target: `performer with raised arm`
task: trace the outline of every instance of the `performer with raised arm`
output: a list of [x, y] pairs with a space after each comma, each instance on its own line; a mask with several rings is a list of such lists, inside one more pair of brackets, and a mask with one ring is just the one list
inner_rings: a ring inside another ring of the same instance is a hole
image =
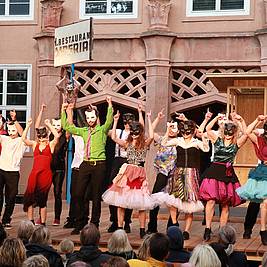
[[[115, 153], [115, 157], [113, 161], [112, 166], [110, 178], [110, 183], [112, 183], [112, 181], [116, 176], [118, 173], [121, 166], [125, 163], [127, 163], [127, 153], [124, 147], [122, 147], [117, 143], [116, 142]], [[130, 126], [131, 122], [135, 121], [135, 117], [134, 114], [130, 113], [126, 113], [122, 115], [122, 116], [124, 127], [124, 129], [116, 129], [116, 133], [117, 137], [123, 140], [127, 140], [128, 137], [130, 133]], [[108, 232], [112, 232], [116, 231], [118, 227], [117, 208], [116, 206], [110, 205], [109, 204], [110, 216], [111, 225], [108, 229]], [[131, 231], [130, 227], [132, 211], [131, 209], [125, 209], [125, 214], [124, 219], [125, 223], [124, 225], [124, 229], [126, 233], [130, 233]], [[144, 128], [144, 121], [142, 113], [142, 108], [141, 104], [138, 104], [138, 109], [139, 121], [142, 125]], [[109, 133], [110, 137], [112, 132], [110, 129]]]
[[169, 140], [168, 136], [165, 136], [162, 142], [162, 146], [176, 146], [177, 152], [177, 158], [173, 172], [163, 192], [153, 194], [153, 196], [159, 203], [168, 205], [173, 225], [177, 224], [177, 210], [185, 213], [185, 229], [183, 233], [184, 240], [188, 240], [190, 238], [189, 234], [193, 218], [193, 213], [205, 209], [199, 199], [199, 179], [200, 157], [200, 150], [207, 152], [209, 151], [209, 145], [207, 139], [202, 135], [202, 142], [194, 137], [196, 130], [196, 124], [191, 120], [179, 122], [178, 129], [182, 136], [183, 137], [173, 138]]
[[3, 207], [3, 192], [5, 189], [5, 209], [4, 213], [2, 217], [2, 222], [3, 226], [7, 228], [11, 228], [11, 218], [14, 209], [16, 196], [18, 192], [18, 185], [20, 174], [19, 175], [21, 160], [26, 149], [26, 147], [23, 142], [20, 136], [18, 135], [22, 135], [23, 130], [19, 123], [16, 119], [16, 112], [12, 111], [10, 114], [12, 121], [7, 124], [8, 136], [4, 135], [0, 135], [0, 141], [2, 148], [0, 159], [0, 215]]
[[130, 125], [130, 133], [127, 139], [125, 140], [120, 139], [116, 134], [116, 129], [119, 118], [119, 111], [114, 117], [114, 121], [111, 138], [122, 147], [126, 148], [127, 154], [127, 163], [124, 163], [120, 169], [118, 174], [113, 180], [113, 185], [102, 195], [103, 201], [110, 205], [118, 206], [118, 228], [122, 230], [123, 226], [125, 208], [139, 210], [140, 232], [140, 237], [143, 238], [146, 233], [145, 232], [146, 211], [154, 208], [155, 204], [148, 190], [146, 176], [144, 166], [146, 154], [148, 148], [153, 140], [153, 131], [151, 121], [151, 112], [147, 113], [149, 128], [149, 136], [146, 140], [145, 137], [144, 128], [140, 122], [133, 121]]
[[[200, 199], [207, 202], [205, 210], [206, 220], [206, 226], [203, 239], [207, 242], [211, 236], [211, 225], [214, 214], [215, 205], [216, 203], [221, 204], [222, 209], [220, 219], [220, 225], [223, 226], [228, 222], [229, 206], [236, 206], [242, 203], [241, 200], [234, 190], [241, 186], [234, 171], [233, 166], [234, 159], [238, 150], [247, 140], [247, 136], [244, 132], [241, 136], [238, 136], [238, 125], [231, 121], [224, 123], [223, 130], [221, 133], [221, 137], [212, 130], [213, 127], [220, 117], [218, 114], [207, 126], [206, 129], [208, 137], [214, 145], [214, 160], [210, 166], [203, 173], [203, 178], [199, 191]], [[246, 129], [245, 123], [242, 117], [236, 114], [235, 120], [237, 120], [243, 125], [242, 129]]]
[[[48, 194], [52, 183], [52, 173], [50, 165], [51, 165], [52, 155], [59, 138], [58, 134], [55, 128], [53, 127], [48, 119], [45, 120], [46, 127], [42, 127], [36, 128], [37, 140], [35, 141], [27, 139], [27, 134], [30, 127], [32, 123], [32, 119], [29, 119], [27, 123], [24, 131], [22, 137], [24, 143], [28, 146], [32, 147], [34, 154], [34, 161], [32, 170], [29, 176], [28, 181], [27, 187], [24, 196], [24, 211], [27, 212], [28, 219], [34, 223], [34, 207], [38, 206], [40, 210], [39, 214], [41, 218], [41, 224], [45, 226], [47, 214], [47, 210], [46, 210]], [[51, 131], [54, 136], [53, 140], [49, 142], [49, 131]]]
[[73, 195], [75, 203], [75, 208], [77, 216], [75, 228], [72, 232], [72, 234], [79, 234], [81, 229], [87, 224], [87, 218], [84, 208], [84, 202], [87, 186], [91, 187], [91, 193], [93, 205], [92, 204], [91, 222], [97, 226], [99, 226], [101, 211], [101, 192], [106, 170], [106, 161], [105, 148], [108, 132], [112, 124], [113, 118], [112, 114], [113, 114], [111, 97], [107, 97], [108, 109], [105, 123], [100, 126], [97, 122], [99, 115], [98, 110], [94, 107], [90, 106], [85, 112], [88, 127], [79, 128], [72, 124], [69, 124], [67, 120], [65, 110], [68, 106], [68, 103], [63, 103], [62, 107], [61, 120], [63, 128], [64, 129], [72, 134], [82, 136], [85, 146], [84, 160], [79, 169], [79, 174], [77, 182], [78, 185]]
[[[260, 115], [247, 127], [247, 133], [249, 138], [252, 142], [254, 146], [255, 152], [260, 162], [256, 168], [251, 170], [249, 173], [247, 182], [242, 186], [236, 190], [236, 191], [240, 198], [251, 201], [255, 203], [260, 203], [261, 217], [261, 223], [260, 234], [263, 245], [267, 245], [266, 216], [267, 218], [267, 121], [266, 123], [267, 116]], [[263, 134], [257, 136], [256, 134], [252, 132], [259, 122], [264, 122], [265, 121], [263, 128], [264, 130]]]

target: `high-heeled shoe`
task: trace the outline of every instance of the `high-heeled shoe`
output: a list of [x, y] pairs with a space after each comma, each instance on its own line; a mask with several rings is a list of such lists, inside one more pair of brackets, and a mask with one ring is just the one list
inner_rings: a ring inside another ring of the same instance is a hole
[[209, 228], [205, 228], [204, 234], [203, 237], [204, 241], [209, 241], [211, 237], [211, 229]]
[[140, 238], [143, 239], [143, 238], [146, 234], [145, 228], [140, 228]]

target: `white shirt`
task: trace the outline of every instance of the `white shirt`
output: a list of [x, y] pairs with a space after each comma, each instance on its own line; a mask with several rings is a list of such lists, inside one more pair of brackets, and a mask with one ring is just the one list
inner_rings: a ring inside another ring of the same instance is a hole
[[71, 166], [71, 168], [79, 168], [80, 164], [83, 162], [84, 154], [84, 142], [82, 137], [80, 136], [72, 135], [72, 136], [74, 140], [75, 150], [73, 160]]
[[[126, 152], [125, 148], [122, 147], [117, 144], [116, 143], [115, 152], [115, 157], [120, 157], [127, 158], [127, 152]], [[128, 138], [129, 132], [124, 131], [126, 130], [116, 129], [116, 136], [121, 139], [124, 140], [126, 140]]]
[[18, 171], [20, 170], [20, 166], [23, 155], [27, 147], [23, 142], [21, 137], [18, 137], [13, 139], [9, 136], [2, 135], [0, 136], [1, 140], [2, 149], [0, 157], [0, 169], [6, 171]]

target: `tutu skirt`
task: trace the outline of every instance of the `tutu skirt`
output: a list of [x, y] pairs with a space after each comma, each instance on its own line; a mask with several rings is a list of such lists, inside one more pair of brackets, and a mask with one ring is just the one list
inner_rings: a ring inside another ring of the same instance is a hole
[[237, 193], [242, 199], [260, 203], [265, 199], [267, 199], [267, 165], [263, 164], [259, 164], [255, 169], [253, 169], [249, 172], [248, 181], [242, 186], [236, 190]]
[[139, 166], [125, 163], [122, 166], [117, 176], [113, 179], [113, 183], [111, 187], [107, 190], [106, 190], [102, 196], [103, 201], [108, 204], [111, 205], [124, 208], [140, 210], [150, 210], [157, 206], [157, 203], [154, 201], [149, 192], [147, 182], [146, 180], [144, 167]]

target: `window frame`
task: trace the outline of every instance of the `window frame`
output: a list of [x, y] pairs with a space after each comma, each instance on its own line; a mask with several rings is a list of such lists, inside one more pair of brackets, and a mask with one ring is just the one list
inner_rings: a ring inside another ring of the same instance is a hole
[[[0, 64], [0, 69], [3, 70], [3, 89], [2, 96], [3, 94], [2, 103], [0, 103], [0, 109], [2, 114], [6, 119], [6, 111], [11, 109], [11, 108], [16, 110], [17, 111], [26, 111], [26, 119], [25, 123], [26, 123], [31, 114], [31, 106], [32, 86], [32, 65], [30, 64]], [[8, 70], [27, 70], [27, 88], [26, 105], [7, 105], [7, 84], [8, 80], [7, 79], [7, 74]]]
[[[80, 0], [80, 2], [79, 15], [80, 19], [87, 19], [91, 17], [95, 19], [134, 19], [138, 18], [138, 8], [139, 0], [128, 0], [133, 2], [133, 13], [131, 14], [116, 13], [116, 14], [109, 13], [107, 12], [106, 14], [98, 13], [86, 14], [85, 11], [85, 6], [86, 0]], [[111, 8], [111, 1], [113, 0], [106, 0], [107, 2], [107, 9], [110, 8]]]
[[0, 21], [21, 21], [19, 20], [25, 21], [34, 20], [34, 0], [29, 0], [29, 14], [27, 15], [10, 15], [9, 12], [10, 4], [10, 0], [4, 0], [5, 2], [5, 15], [0, 15]]
[[187, 0], [186, 3], [186, 16], [188, 17], [192, 17], [211, 16], [215, 17], [218, 16], [245, 16], [250, 15], [250, 9], [251, 3], [250, 5], [251, 0], [244, 0], [244, 9], [221, 10], [220, 9], [220, 1], [222, 0], [216, 0], [216, 6], [215, 10], [197, 11], [193, 11], [193, 0]]

